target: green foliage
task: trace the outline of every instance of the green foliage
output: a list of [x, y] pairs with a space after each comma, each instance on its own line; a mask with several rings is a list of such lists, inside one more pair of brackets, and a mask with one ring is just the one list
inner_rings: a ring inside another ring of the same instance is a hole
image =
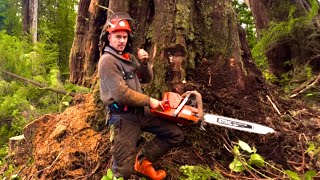
[[264, 76], [266, 79], [267, 80], [270, 82], [274, 83], [279, 82], [279, 79], [273, 74], [268, 71], [269, 70], [265, 70], [262, 72]]
[[86, 87], [75, 85], [76, 84], [65, 83], [64, 86], [67, 91], [70, 92], [86, 93], [92, 92], [91, 91], [91, 89]]
[[311, 171], [307, 171], [303, 176], [304, 177], [299, 176], [298, 173], [288, 170], [286, 170], [284, 171], [287, 176], [288, 174], [288, 177], [292, 180], [312, 180], [316, 175], [317, 174], [316, 171], [312, 170]]
[[[29, 122], [42, 114], [55, 112], [59, 110], [62, 110], [66, 107], [61, 105], [60, 101], [65, 102], [70, 101], [71, 97], [65, 97], [44, 89], [39, 88], [16, 79], [6, 74], [0, 74], [0, 117], [1, 121], [0, 126], [0, 144], [6, 144], [10, 136], [11, 137], [20, 134], [23, 127]], [[24, 77], [55, 88], [64, 89], [64, 85], [61, 81], [59, 68], [57, 65], [57, 61], [59, 55], [57, 45], [45, 42], [39, 42], [35, 44], [30, 44], [23, 39], [14, 36], [10, 36], [3, 31], [0, 34], [0, 70], [5, 70]]]
[[11, 175], [11, 179], [14, 180], [21, 180], [21, 178], [17, 175], [19, 174], [13, 174], [15, 175]]
[[[229, 168], [234, 172], [242, 172], [246, 170], [252, 170], [257, 173], [263, 177], [268, 179], [272, 179], [254, 168], [255, 167], [259, 168], [260, 167], [266, 168], [267, 165], [275, 170], [287, 175], [290, 179], [295, 180], [309, 179], [311, 180], [315, 175], [316, 177], [316, 172], [313, 170], [307, 171], [302, 177], [298, 174], [295, 172], [288, 170], [282, 170], [277, 168], [265, 161], [263, 157], [261, 155], [257, 154], [257, 149], [253, 148], [252, 148], [246, 143], [240, 140], [239, 140], [237, 144], [233, 146], [233, 151], [232, 151], [235, 156], [233, 162], [229, 163]], [[315, 150], [315, 147], [312, 145], [310, 145], [307, 151], [311, 152]]]
[[265, 53], [275, 45], [283, 40], [294, 39], [296, 38], [295, 32], [299, 30], [304, 29], [312, 24], [312, 20], [318, 13], [318, 6], [316, 0], [310, 0], [312, 8], [307, 15], [300, 17], [295, 17], [296, 7], [292, 6], [290, 9], [287, 21], [277, 22], [270, 22], [268, 29], [261, 32], [260, 38], [258, 42], [254, 47], [252, 51], [253, 57], [261, 69], [266, 69], [267, 65], [266, 64], [267, 62], [264, 56]]
[[10, 177], [12, 175], [15, 168], [15, 166], [11, 164], [10, 164], [7, 169], [3, 174], [0, 174], [0, 178], [6, 179], [4, 178], [6, 177]]
[[[7, 179], [9, 176], [10, 178], [8, 179], [12, 180], [20, 180], [22, 179], [18, 176], [19, 175], [14, 173], [18, 170], [17, 169], [16, 166], [15, 166], [11, 164], [9, 164], [6, 170], [0, 174], [0, 179]], [[1, 163], [1, 159], [0, 162], [0, 166], [2, 165]]]
[[122, 177], [118, 178], [114, 177], [113, 173], [111, 169], [108, 169], [107, 172], [107, 174], [100, 179], [103, 180], [123, 180], [123, 178]]
[[[276, 83], [281, 85], [287, 93], [291, 92], [299, 86], [300, 86], [302, 82], [306, 81], [314, 76], [311, 68], [307, 62], [313, 60], [319, 53], [320, 46], [318, 42], [320, 36], [319, 31], [314, 30], [313, 20], [318, 14], [318, 2], [315, 0], [309, 0], [311, 7], [310, 11], [306, 15], [302, 16], [301, 10], [293, 6], [290, 7], [290, 3], [286, 3], [282, 6], [274, 10], [275, 13], [280, 13], [273, 16], [279, 16], [282, 14], [287, 13], [288, 15], [286, 21], [276, 22], [271, 22], [268, 29], [261, 32], [259, 42], [254, 47], [252, 51], [253, 58], [262, 71], [266, 79], [273, 83]], [[299, 46], [299, 57], [295, 57], [287, 61], [283, 64], [293, 68], [279, 76], [281, 77], [276, 77], [268, 71], [268, 61], [264, 54], [283, 42], [292, 42], [293, 45]], [[304, 100], [311, 105], [319, 102], [320, 93], [317, 89], [313, 90], [312, 89], [305, 91]], [[289, 12], [284, 12], [289, 10]]]
[[[247, 166], [251, 168], [251, 166], [263, 167], [265, 166], [265, 162], [263, 158], [263, 157], [256, 153], [257, 150], [255, 148], [251, 148], [248, 144], [240, 140], [238, 142], [238, 146], [234, 146], [233, 149], [234, 154], [236, 155], [233, 161], [229, 165], [230, 170], [236, 172], [241, 172], [245, 170], [247, 168], [244, 166]], [[246, 160], [247, 156], [241, 153], [240, 150], [240, 149], [250, 154], [248, 160], [247, 158]]]
[[289, 171], [291, 170], [286, 170], [285, 173], [289, 176], [291, 180], [300, 180], [300, 179], [299, 175], [295, 172]]
[[[311, 82], [317, 78], [317, 76], [313, 74], [311, 67], [307, 64], [303, 66], [298, 66], [296, 67], [292, 70], [288, 72], [281, 75], [279, 79], [275, 78], [276, 80], [270, 82], [276, 82], [282, 85], [283, 88], [286, 93], [291, 93], [297, 89], [301, 89], [301, 87], [307, 87], [310, 83]], [[304, 93], [300, 96], [308, 105], [313, 106], [319, 103], [320, 92], [319, 91], [316, 87], [312, 87], [303, 92]]]
[[[1, 30], [0, 35], [0, 67], [9, 71], [15, 72], [16, 71], [21, 71], [23, 70], [23, 66], [25, 66], [24, 57], [24, 52], [29, 50], [30, 47], [26, 41], [22, 39], [22, 40], [17, 37], [6, 34], [6, 32]], [[18, 64], [22, 64], [19, 67]]]
[[5, 30], [8, 34], [17, 36], [21, 36], [22, 34], [22, 27], [21, 14], [22, 10], [21, 5], [21, 0], [1, 0], [0, 3], [0, 31], [3, 30]]
[[[3, 159], [7, 156], [8, 152], [8, 147], [7, 146], [4, 146], [0, 147], [0, 166], [1, 168], [3, 161], [2, 163], [2, 159]], [[1, 127], [0, 132], [1, 134], [2, 129]]]
[[190, 166], [186, 165], [181, 167], [180, 166], [180, 170], [185, 176], [180, 178], [180, 179], [185, 180], [203, 180], [212, 179], [216, 179], [220, 180], [225, 178], [218, 172], [213, 172], [210, 168], [206, 167], [198, 166]]
[[304, 175], [305, 176], [301, 179], [308, 180], [313, 180], [313, 178], [317, 175], [316, 171], [312, 170], [311, 171], [307, 171]]
[[288, 82], [289, 84], [291, 77], [290, 79], [291, 75], [291, 72], [289, 72], [281, 74], [280, 81], [279, 79], [280, 84], [282, 84], [284, 88], [284, 91], [287, 93], [291, 92], [290, 91], [290, 86], [288, 86]]
[[318, 142], [309, 142], [308, 145], [308, 147], [306, 151], [307, 155], [312, 159], [314, 159], [318, 161], [320, 160], [320, 143]]
[[[31, 80], [36, 81], [47, 86], [62, 89], [69, 91], [79, 91], [79, 87], [70, 85], [64, 86], [63, 81], [67, 79], [68, 71], [68, 59], [73, 39], [76, 15], [75, 7], [78, 3], [78, 0], [59, 1], [45, 0], [39, 2], [38, 17], [38, 43], [32, 44], [29, 42], [28, 37], [23, 37], [22, 22], [22, 5], [21, 0], [1, 0], [0, 3], [0, 145], [0, 167], [3, 162], [3, 158], [7, 155], [7, 143], [9, 138], [20, 134], [24, 126], [31, 121], [43, 114], [63, 111], [69, 104], [71, 97], [59, 95], [45, 89], [34, 86], [1, 72], [3, 70], [10, 72]], [[5, 177], [10, 177], [11, 173], [10, 167]], [[81, 92], [88, 92], [88, 90], [83, 88]]]
[[257, 35], [255, 26], [253, 16], [251, 11], [244, 2], [241, 3], [237, 0], [233, 0], [232, 3], [235, 10], [238, 16], [238, 19], [241, 26], [245, 29], [247, 37], [247, 40], [250, 48], [254, 48], [253, 47], [257, 42]]
[[[69, 55], [73, 40], [74, 34], [74, 29], [76, 21], [76, 12], [75, 8], [78, 3], [78, 0], [58, 1], [44, 0], [39, 2], [38, 11], [39, 11], [38, 18], [38, 33], [39, 41], [45, 43], [51, 47], [55, 48], [58, 55], [58, 59], [56, 59], [56, 64], [57, 66], [64, 76], [63, 78], [66, 79], [68, 74], [68, 61]], [[0, 31], [3, 30], [10, 35], [17, 37], [22, 37], [23, 34], [22, 29], [22, 5], [21, 0], [0, 0]]]
[[56, 64], [59, 68], [61, 74], [65, 76], [61, 78], [66, 79], [65, 75], [68, 75], [69, 71], [68, 60], [74, 36], [74, 29], [76, 21], [76, 15], [75, 6], [78, 5], [78, 0], [56, 1], [47, 0], [39, 5], [39, 36], [42, 41], [46, 41], [50, 40], [51, 43], [57, 45], [58, 58]]
[[19, 85], [15, 82], [8, 83], [2, 80], [1, 82], [2, 86], [0, 86], [0, 92], [6, 92], [0, 95], [0, 118], [2, 123], [0, 123], [0, 144], [6, 144], [9, 137], [14, 136], [19, 134], [26, 123], [27, 114], [22, 113], [28, 111], [30, 107], [29, 103], [26, 98], [26, 91], [23, 87], [19, 87]]

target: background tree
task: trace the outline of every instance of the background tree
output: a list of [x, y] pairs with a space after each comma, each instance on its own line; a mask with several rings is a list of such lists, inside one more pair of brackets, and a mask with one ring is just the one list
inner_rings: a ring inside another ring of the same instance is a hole
[[26, 35], [30, 34], [32, 42], [35, 43], [37, 42], [38, 32], [38, 0], [22, 0], [23, 14], [23, 28], [25, 35]]
[[[271, 1], [267, 0], [257, 1], [250, 0], [250, 7], [253, 13], [255, 23], [260, 40], [254, 51], [254, 54], [261, 52], [265, 54], [268, 61], [270, 72], [280, 79], [284, 79], [289, 77], [298, 80], [307, 80], [311, 75], [309, 69], [316, 74], [319, 73], [320, 62], [318, 54], [319, 54], [319, 19], [318, 10], [319, 2], [315, 0], [307, 0], [297, 1], [293, 0], [277, 1]], [[262, 57], [256, 56], [256, 59], [262, 61]]]
[[67, 80], [69, 76], [69, 63], [68, 61], [73, 40], [76, 15], [76, 9], [75, 9], [78, 4], [78, 0], [58, 1], [48, 0], [42, 2], [39, 6], [39, 12], [40, 18], [39, 22], [41, 39], [43, 41], [48, 41], [53, 44], [57, 46], [58, 52], [57, 66], [59, 69], [61, 77], [61, 82]]
[[246, 38], [248, 42], [250, 50], [256, 45], [257, 41], [257, 35], [256, 28], [255, 26], [253, 17], [252, 12], [249, 7], [251, 6], [249, 5], [248, 5], [244, 2], [243, 1], [233, 0], [233, 5], [238, 16], [238, 19], [241, 26], [242, 27], [245, 29], [246, 33]]
[[109, 1], [99, 0], [94, 0], [90, 1], [84, 0], [80, 0], [78, 8], [78, 13], [74, 39], [70, 55], [69, 63], [70, 75], [70, 82], [79, 85], [90, 86], [92, 79], [99, 57], [99, 50], [98, 46], [100, 33], [104, 24], [106, 20], [106, 12], [101, 7], [106, 7]]

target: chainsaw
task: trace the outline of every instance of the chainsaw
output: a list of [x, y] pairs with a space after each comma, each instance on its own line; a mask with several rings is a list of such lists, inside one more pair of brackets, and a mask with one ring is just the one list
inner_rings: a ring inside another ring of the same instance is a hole
[[[202, 98], [201, 94], [196, 91], [189, 91], [181, 95], [177, 93], [171, 92], [165, 92], [163, 95], [162, 100], [160, 104], [160, 108], [155, 109], [151, 109], [151, 112], [157, 116], [171, 121], [176, 123], [179, 125], [188, 125], [198, 123], [200, 120], [202, 125], [207, 123], [221, 126], [238, 130], [243, 131], [260, 134], [276, 133], [273, 129], [269, 127], [255, 123], [245, 121], [227, 117], [211, 114], [204, 114], [203, 109]], [[196, 107], [190, 105], [186, 105], [191, 95], [195, 96], [196, 103]]]

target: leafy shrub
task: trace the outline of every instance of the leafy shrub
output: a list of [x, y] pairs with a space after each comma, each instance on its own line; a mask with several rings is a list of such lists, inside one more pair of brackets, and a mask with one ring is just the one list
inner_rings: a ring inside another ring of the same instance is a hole
[[180, 171], [186, 176], [182, 177], [181, 178], [181, 179], [186, 180], [201, 180], [216, 179], [221, 180], [225, 178], [218, 172], [215, 172], [211, 170], [211, 169], [207, 167], [197, 166], [192, 166], [186, 165], [181, 167], [180, 166]]

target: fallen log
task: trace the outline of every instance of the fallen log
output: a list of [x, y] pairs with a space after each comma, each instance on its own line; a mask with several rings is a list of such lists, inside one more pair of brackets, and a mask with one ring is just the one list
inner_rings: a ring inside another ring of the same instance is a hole
[[24, 77], [20, 76], [10, 72], [0, 69], [0, 71], [6, 74], [18, 79], [26, 82], [31, 84], [53, 92], [60, 94], [69, 95], [73, 97], [77, 95], [79, 93], [69, 92], [68, 92], [64, 90], [51, 87], [46, 86], [48, 85], [42, 84], [33, 80], [28, 79]]

